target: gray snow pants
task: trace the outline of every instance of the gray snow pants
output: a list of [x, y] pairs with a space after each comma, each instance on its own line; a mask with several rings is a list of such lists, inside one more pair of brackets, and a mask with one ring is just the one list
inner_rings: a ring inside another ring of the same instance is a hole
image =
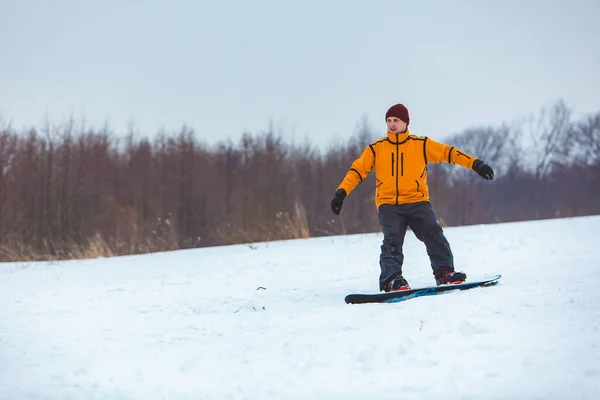
[[402, 268], [404, 257], [402, 250], [407, 227], [410, 227], [418, 239], [424, 243], [430, 260], [434, 276], [439, 279], [449, 272], [454, 271], [452, 251], [434, 212], [430, 202], [420, 202], [416, 203], [396, 205], [392, 204], [383, 204], [378, 208], [379, 221], [384, 236], [380, 258], [381, 275], [379, 281], [381, 291], [385, 284], [394, 277], [402, 274]]

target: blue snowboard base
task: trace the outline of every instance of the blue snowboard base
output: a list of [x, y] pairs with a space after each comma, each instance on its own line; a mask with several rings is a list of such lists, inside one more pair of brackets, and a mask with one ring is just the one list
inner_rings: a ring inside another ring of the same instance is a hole
[[380, 303], [390, 303], [403, 301], [418, 297], [435, 295], [455, 290], [465, 290], [480, 287], [495, 285], [501, 277], [501, 274], [494, 277], [483, 280], [471, 282], [466, 282], [461, 284], [447, 285], [419, 288], [394, 292], [390, 292], [367, 294], [350, 294], [345, 297], [345, 302], [349, 304]]

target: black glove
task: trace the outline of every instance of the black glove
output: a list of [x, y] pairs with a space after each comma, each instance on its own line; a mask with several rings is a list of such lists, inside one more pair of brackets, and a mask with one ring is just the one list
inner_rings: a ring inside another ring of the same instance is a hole
[[483, 178], [487, 180], [493, 180], [494, 176], [494, 172], [492, 168], [481, 160], [478, 159], [474, 161], [472, 169], [477, 173]]
[[347, 195], [346, 191], [343, 189], [338, 189], [335, 193], [333, 198], [331, 202], [331, 209], [334, 214], [339, 215], [345, 198]]

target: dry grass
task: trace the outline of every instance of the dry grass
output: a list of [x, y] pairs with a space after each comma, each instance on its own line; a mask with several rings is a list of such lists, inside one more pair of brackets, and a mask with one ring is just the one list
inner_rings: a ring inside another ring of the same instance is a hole
[[69, 253], [69, 259], [85, 259], [102, 258], [111, 257], [115, 256], [115, 253], [111, 247], [107, 242], [99, 233], [88, 239], [88, 243], [85, 245], [77, 247]]
[[88, 239], [86, 244], [82, 245], [59, 243], [50, 243], [46, 240], [41, 246], [36, 247], [16, 241], [12, 241], [7, 244], [0, 244], [0, 261], [5, 262], [24, 262], [47, 261], [53, 261], [73, 259], [87, 259], [105, 257], [111, 257], [117, 255], [101, 235], [97, 234]]
[[287, 239], [291, 239], [310, 238], [310, 232], [306, 212], [304, 208], [301, 204], [297, 203], [296, 202], [294, 212], [291, 216], [288, 212], [281, 212], [276, 215], [275, 227], [271, 234], [276, 240]]
[[[149, 253], [176, 250], [180, 248], [175, 228], [172, 224], [161, 224], [160, 228], [155, 226], [145, 238], [130, 237], [125, 240], [119, 240], [108, 238], [99, 233], [85, 239], [82, 244], [72, 242], [46, 241], [37, 246], [30, 245], [17, 241], [0, 244], [0, 262], [26, 262], [105, 258], [124, 255]], [[226, 244], [234, 244], [262, 242], [306, 238], [310, 237], [307, 214], [303, 206], [297, 202], [292, 212], [278, 212], [273, 223], [257, 225], [254, 229], [247, 231], [236, 229], [226, 229], [218, 231]], [[198, 247], [199, 243], [187, 243], [187, 247]]]
[[300, 203], [296, 203], [293, 212], [278, 212], [275, 217], [275, 221], [270, 224], [258, 224], [252, 229], [248, 230], [223, 228], [218, 230], [219, 236], [228, 244], [239, 244], [261, 242], [267, 242], [279, 240], [285, 240], [307, 238], [311, 236], [307, 217], [305, 209]]
[[40, 256], [31, 246], [27, 246], [21, 243], [11, 243], [9, 244], [0, 244], [0, 261], [5, 262], [17, 262], [21, 261], [26, 262], [30, 262], [44, 260], [51, 261], [55, 259], [51, 257], [41, 258]]

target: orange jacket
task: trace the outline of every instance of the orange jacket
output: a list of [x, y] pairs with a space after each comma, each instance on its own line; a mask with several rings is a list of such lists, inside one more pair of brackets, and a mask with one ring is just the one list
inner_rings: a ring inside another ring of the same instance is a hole
[[374, 167], [376, 172], [376, 189], [375, 202], [378, 207], [383, 204], [402, 204], [429, 201], [429, 193], [427, 183], [427, 164], [432, 162], [436, 163], [445, 162], [462, 166], [471, 169], [476, 158], [456, 148], [435, 141], [426, 137], [411, 135], [408, 129], [405, 133], [393, 134], [388, 132], [387, 136], [367, 146], [359, 158], [355, 160], [338, 189], [344, 189], [348, 195], [360, 183], [364, 180]]

